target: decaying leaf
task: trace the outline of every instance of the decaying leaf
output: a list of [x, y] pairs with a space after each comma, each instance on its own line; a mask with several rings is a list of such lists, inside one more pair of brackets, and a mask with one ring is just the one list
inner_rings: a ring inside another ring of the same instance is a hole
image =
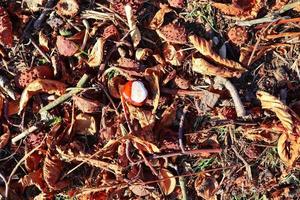
[[174, 12], [174, 10], [173, 10], [169, 7], [165, 5], [162, 5], [160, 9], [155, 15], [151, 21], [150, 25], [149, 26], [150, 28], [156, 30], [154, 29], [160, 28], [164, 21], [165, 14], [172, 12]]
[[127, 137], [131, 140], [132, 143], [135, 147], [136, 148], [145, 152], [152, 153], [159, 153], [160, 151], [158, 147], [152, 143], [144, 140], [138, 137], [131, 135]]
[[133, 44], [134, 47], [137, 47], [141, 40], [141, 34], [136, 24], [136, 20], [133, 14], [132, 8], [130, 4], [128, 4], [124, 7], [127, 19], [129, 28], [130, 30], [130, 34]]
[[73, 17], [77, 14], [79, 10], [79, 6], [77, 0], [61, 0], [57, 3], [56, 8], [56, 12], [60, 15], [69, 17]]
[[73, 128], [74, 132], [83, 134], [92, 135], [96, 133], [96, 122], [93, 116], [86, 114], [81, 113], [75, 117], [75, 121], [74, 126]]
[[39, 43], [42, 48], [46, 51], [49, 51], [49, 40], [45, 34], [41, 31], [39, 33]]
[[72, 56], [78, 51], [79, 47], [75, 42], [69, 40], [62, 36], [57, 36], [56, 45], [60, 54], [64, 56]]
[[171, 194], [174, 190], [176, 186], [176, 178], [174, 178], [174, 176], [168, 169], [162, 168], [161, 168], [159, 172], [159, 178], [163, 179], [165, 180], [160, 181], [160, 185], [165, 195], [167, 195]]
[[272, 6], [271, 9], [275, 11], [278, 10], [279, 10], [286, 5], [289, 1], [290, 0], [275, 0], [275, 2]]
[[120, 86], [125, 84], [126, 83], [126, 79], [125, 81], [124, 77], [120, 76], [116, 76], [112, 78], [113, 79], [108, 80], [108, 90], [111, 96], [115, 98], [120, 98], [119, 88]]
[[84, 97], [78, 96], [73, 96], [72, 100], [73, 98], [74, 103], [78, 108], [80, 110], [84, 113], [92, 113], [99, 112], [100, 110], [100, 105], [101, 105], [99, 101], [90, 99]]
[[40, 169], [26, 175], [19, 180], [20, 185], [21, 183], [22, 190], [25, 190], [26, 187], [34, 185], [34, 186], [38, 187], [40, 191], [44, 192], [42, 193], [47, 193], [49, 192], [43, 177], [43, 173], [42, 169]]
[[145, 186], [141, 185], [133, 184], [135, 185], [130, 185], [129, 188], [134, 194], [139, 196], [142, 197], [150, 194], [150, 191], [145, 188]]
[[26, 158], [26, 159], [24, 163], [25, 163], [26, 170], [29, 172], [34, 172], [32, 171], [38, 170], [40, 164], [42, 163], [43, 159], [42, 155], [37, 152], [32, 153], [29, 157]]
[[231, 3], [233, 4], [218, 3], [214, 2], [213, 1], [212, 6], [218, 9], [223, 13], [227, 15], [234, 16], [239, 18], [239, 20], [252, 19], [256, 17], [258, 13], [264, 5], [265, 1], [263, 0], [235, 0]]
[[187, 42], [187, 35], [185, 27], [176, 24], [170, 23], [169, 24], [162, 26], [158, 29], [156, 31], [159, 36], [160, 37], [167, 42], [173, 43], [176, 44], [186, 44]]
[[215, 191], [218, 187], [218, 183], [215, 179], [215, 178], [211, 176], [212, 175], [205, 173], [207, 174], [200, 174], [195, 181], [194, 186], [198, 196], [202, 197], [203, 198], [208, 200], [212, 200], [215, 199], [215, 194], [214, 196]]
[[238, 70], [242, 72], [246, 71], [246, 69], [238, 63], [234, 61], [224, 58], [223, 58], [213, 51], [212, 46], [208, 41], [202, 38], [195, 35], [192, 35], [188, 37], [190, 41], [193, 45], [200, 53], [201, 54], [211, 60], [218, 65], [224, 66], [225, 67], [229, 69]]
[[3, 7], [0, 7], [0, 44], [8, 47], [12, 47], [13, 45], [13, 34], [12, 23], [10, 19], [8, 14]]
[[245, 44], [248, 39], [248, 33], [245, 27], [236, 26], [231, 28], [230, 28], [228, 32], [228, 37], [231, 42], [236, 45], [240, 46], [244, 44]]
[[185, 0], [168, 0], [168, 2], [170, 5], [171, 6], [177, 8], [183, 8], [185, 5]]
[[4, 99], [1, 95], [0, 98], [0, 118], [2, 117], [3, 107], [4, 103]]
[[131, 120], [136, 119], [144, 130], [152, 130], [153, 126], [154, 128], [155, 118], [151, 111], [142, 109], [140, 107], [134, 106], [130, 104], [127, 104], [128, 110], [129, 111]]
[[104, 51], [104, 45], [106, 40], [104, 38], [100, 37], [101, 38], [98, 38], [93, 48], [92, 49], [91, 53], [89, 55], [88, 65], [91, 67], [96, 67], [100, 66], [101, 63], [103, 59]]
[[19, 105], [19, 115], [21, 112], [26, 106], [31, 97], [39, 93], [45, 93], [52, 94], [61, 95], [65, 92], [66, 88], [66, 85], [63, 83], [58, 81], [45, 79], [37, 79], [29, 84], [23, 91], [21, 97]]
[[262, 107], [262, 108], [270, 110], [275, 113], [277, 117], [278, 117], [282, 124], [286, 129], [289, 134], [293, 133], [293, 123], [291, 114], [289, 112], [289, 108], [280, 101], [280, 100], [268, 93], [263, 91], [258, 91], [257, 94], [257, 98], [261, 101]]
[[153, 98], [153, 105], [152, 114], [155, 114], [157, 109], [159, 105], [160, 93], [160, 83], [159, 72], [157, 70], [153, 70], [149, 68], [145, 70], [145, 77], [149, 83], [150, 85], [151, 91]]
[[182, 63], [185, 57], [185, 55], [183, 51], [180, 51], [180, 48], [178, 46], [167, 43], [166, 42], [163, 46], [163, 54], [166, 61], [167, 62], [175, 66], [180, 66]]
[[278, 141], [277, 148], [279, 156], [284, 163], [288, 166], [292, 166], [296, 160], [299, 156], [299, 149], [300, 145], [296, 138], [295, 138], [283, 133], [279, 138]]
[[240, 77], [242, 73], [240, 70], [234, 70], [234, 69], [217, 66], [214, 65], [208, 62], [204, 59], [202, 58], [198, 58], [192, 57], [192, 70], [195, 72], [200, 73], [204, 75], [208, 75], [219, 76], [227, 78], [236, 77]]
[[140, 61], [141, 60], [147, 60], [148, 57], [153, 53], [151, 49], [147, 48], [138, 48], [136, 51], [135, 58], [136, 56], [136, 59]]
[[60, 190], [66, 187], [70, 183], [66, 180], [60, 180], [62, 174], [63, 168], [63, 162], [56, 156], [52, 156], [49, 154], [47, 154], [47, 155], [44, 162], [43, 169], [43, 175], [44, 179], [48, 186], [51, 190]]
[[10, 139], [11, 135], [10, 131], [8, 126], [4, 124], [2, 124], [3, 130], [3, 131], [0, 137], [0, 149], [4, 148], [8, 143]]

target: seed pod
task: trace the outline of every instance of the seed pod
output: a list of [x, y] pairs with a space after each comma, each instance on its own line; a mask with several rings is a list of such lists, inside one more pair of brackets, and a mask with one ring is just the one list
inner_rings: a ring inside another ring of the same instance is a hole
[[121, 91], [122, 97], [129, 103], [136, 106], [142, 106], [145, 102], [148, 96], [148, 92], [143, 82], [139, 81], [135, 80], [137, 81], [128, 81], [124, 86]]

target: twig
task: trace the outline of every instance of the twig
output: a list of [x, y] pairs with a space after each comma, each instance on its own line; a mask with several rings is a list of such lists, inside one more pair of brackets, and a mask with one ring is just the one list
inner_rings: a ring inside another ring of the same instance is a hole
[[30, 134], [38, 130], [45, 125], [45, 122], [41, 122], [37, 123], [32, 126], [21, 133], [13, 138], [12, 138], [11, 142], [12, 140], [12, 144], [16, 144], [16, 142], [17, 142]]
[[5, 186], [5, 194], [4, 195], [6, 199], [8, 196], [8, 191], [7, 187], [8, 189], [8, 184], [6, 178], [1, 174], [3, 173], [0, 173], [0, 177], [3, 181]]
[[251, 167], [245, 160], [238, 152], [233, 145], [232, 147], [231, 145], [231, 148], [239, 159], [244, 163], [246, 170], [248, 174], [248, 176], [251, 181], [253, 180], [252, 176]]
[[139, 150], [139, 154], [141, 155], [144, 160], [145, 164], [149, 167], [153, 174], [157, 176], [158, 178], [159, 176], [158, 172], [157, 172], [149, 161], [144, 154], [143, 151]]
[[161, 88], [161, 92], [165, 94], [175, 95], [182, 96], [194, 96], [199, 97], [201, 98], [204, 94], [204, 92], [202, 91], [187, 90], [179, 89], [173, 89], [165, 88]]
[[34, 23], [34, 28], [35, 30], [39, 30], [42, 26], [48, 15], [50, 13], [52, 8], [54, 7], [56, 0], [48, 0], [46, 4], [45, 3], [45, 7], [41, 14]]
[[215, 76], [215, 84], [218, 85], [224, 86], [229, 92], [233, 100], [235, 106], [236, 112], [238, 117], [244, 117], [246, 114], [246, 112], [240, 98], [236, 89], [232, 83], [228, 80], [222, 77], [217, 76], [216, 78]]
[[89, 37], [89, 31], [90, 27], [88, 22], [85, 18], [83, 21], [83, 25], [84, 25], [86, 29], [85, 28], [85, 33], [84, 37], [83, 42], [80, 48], [81, 48], [81, 49], [83, 52], [86, 45], [87, 41]]
[[32, 38], [30, 38], [30, 41], [32, 44], [36, 49], [47, 61], [47, 62], [51, 63], [51, 60], [49, 58], [42, 50], [35, 42], [35, 41], [32, 40]]
[[77, 84], [76, 88], [73, 89], [67, 93], [61, 96], [52, 102], [40, 109], [39, 113], [42, 113], [47, 111], [57, 106], [70, 98], [74, 95], [82, 91], [82, 88], [87, 81], [89, 77], [87, 74], [84, 74]]
[[183, 128], [184, 122], [185, 117], [187, 112], [188, 112], [188, 107], [190, 106], [186, 105], [183, 110], [182, 116], [181, 116], [179, 125], [178, 138], [179, 142], [179, 146], [182, 152], [182, 153], [186, 154], [186, 153], [183, 142], [184, 136]]
[[251, 20], [247, 21], [236, 21], [235, 24], [239, 26], [250, 26], [258, 24], [266, 23], [271, 22], [275, 22], [282, 19], [286, 19], [285, 18], [279, 17], [280, 18], [276, 18], [273, 16], [269, 17], [266, 17], [258, 19]]

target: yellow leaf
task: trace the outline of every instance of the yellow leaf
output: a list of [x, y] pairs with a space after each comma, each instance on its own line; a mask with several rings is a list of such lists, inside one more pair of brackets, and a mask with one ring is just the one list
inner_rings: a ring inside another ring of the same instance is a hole
[[193, 55], [192, 60], [192, 70], [195, 72], [200, 73], [204, 75], [207, 75], [220, 76], [225, 78], [238, 77], [243, 73], [241, 71], [227, 68], [216, 66], [206, 61], [205, 59], [201, 58], [195, 58]]
[[149, 25], [151, 29], [156, 29], [160, 27], [163, 23], [164, 22], [164, 18], [165, 14], [172, 12], [173, 12], [175, 11], [170, 8], [171, 7], [166, 6], [162, 6], [161, 8], [155, 15], [151, 21], [150, 25]]
[[268, 93], [263, 91], [258, 91], [257, 93], [257, 97], [261, 102], [262, 108], [267, 109], [273, 112], [274, 112], [281, 122], [283, 126], [287, 129], [288, 133], [293, 133], [293, 123], [291, 113], [290, 115], [288, 106], [284, 105], [280, 100]]
[[295, 139], [294, 137], [290, 137], [286, 134], [283, 134], [279, 137], [277, 147], [279, 156], [284, 163], [288, 166], [292, 166], [296, 159], [298, 158], [299, 154], [299, 144]]
[[64, 83], [54, 80], [42, 79], [38, 79], [27, 85], [27, 86], [23, 91], [20, 99], [19, 108], [19, 115], [23, 109], [24, 109], [31, 97], [39, 93], [45, 93], [52, 94], [61, 95], [65, 92], [66, 88], [66, 86]]
[[192, 35], [188, 37], [190, 41], [193, 45], [200, 53], [201, 54], [207, 58], [207, 59], [212, 61], [218, 65], [224, 66], [225, 67], [229, 69], [238, 70], [239, 70], [242, 72], [246, 71], [246, 69], [240, 64], [236, 62], [222, 57], [213, 51], [212, 46], [208, 41], [200, 37], [193, 35]]
[[103, 59], [104, 49], [104, 45], [106, 40], [103, 38], [98, 38], [89, 56], [88, 65], [91, 67], [95, 67], [100, 66], [101, 63]]
[[176, 186], [176, 179], [175, 179], [173, 174], [167, 169], [163, 168], [160, 169], [159, 178], [165, 179], [161, 181], [160, 180], [160, 185], [165, 195], [167, 195], [171, 194], [174, 190]]

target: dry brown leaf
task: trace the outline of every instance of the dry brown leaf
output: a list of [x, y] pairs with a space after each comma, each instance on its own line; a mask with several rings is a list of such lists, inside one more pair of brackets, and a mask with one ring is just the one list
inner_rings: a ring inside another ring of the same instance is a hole
[[46, 182], [45, 182], [43, 177], [43, 173], [42, 169], [40, 169], [26, 175], [19, 180], [20, 185], [21, 183], [22, 189], [23, 190], [25, 190], [26, 187], [34, 185], [35, 186], [39, 188], [39, 190], [43, 192], [43, 193], [47, 193], [49, 192], [47, 187], [46, 186]]
[[34, 172], [32, 171], [38, 170], [39, 166], [43, 160], [42, 154], [41, 156], [39, 153], [40, 152], [36, 152], [32, 153], [30, 156], [29, 155], [26, 159], [24, 163], [27, 171], [30, 172]]
[[75, 121], [73, 129], [74, 132], [77, 133], [89, 135], [94, 135], [96, 132], [96, 122], [93, 116], [86, 114], [81, 113], [75, 117]]
[[164, 21], [164, 19], [165, 14], [172, 12], [174, 12], [174, 10], [169, 7], [165, 5], [163, 5], [160, 9], [155, 15], [151, 21], [149, 26], [150, 28], [156, 30], [154, 29], [160, 28]]
[[136, 148], [145, 152], [152, 153], [159, 153], [160, 151], [158, 147], [152, 143], [147, 141], [143, 140], [142, 139], [132, 135], [128, 136], [128, 138], [129, 139], [133, 142], [132, 143], [135, 147]]
[[185, 4], [185, 0], [168, 0], [168, 2], [170, 5], [171, 6], [177, 8], [184, 8]]
[[130, 185], [129, 188], [135, 195], [142, 197], [150, 194], [150, 190], [149, 192], [145, 187], [146, 186], [134, 184], [132, 185]]
[[92, 49], [91, 53], [89, 54], [88, 65], [91, 67], [99, 67], [103, 60], [104, 50], [104, 45], [106, 40], [104, 38], [100, 37], [101, 38], [98, 38], [93, 48]]
[[49, 51], [49, 40], [47, 36], [40, 31], [39, 34], [39, 43], [40, 45], [46, 52]]
[[148, 57], [153, 53], [151, 49], [147, 48], [138, 48], [136, 51], [135, 55], [136, 59], [140, 61], [143, 60], [147, 60]]
[[13, 45], [13, 34], [12, 23], [10, 19], [8, 14], [3, 7], [0, 7], [0, 44], [8, 47], [12, 47]]
[[162, 168], [161, 168], [159, 172], [159, 178], [163, 179], [165, 179], [159, 182], [162, 189], [165, 195], [167, 195], [171, 194], [174, 190], [176, 186], [176, 178], [174, 178], [174, 176], [168, 169]]
[[74, 42], [69, 40], [62, 36], [57, 36], [56, 45], [58, 50], [61, 55], [69, 57], [74, 55], [78, 50], [79, 49], [78, 45]]
[[176, 44], [186, 44], [187, 42], [187, 35], [185, 27], [183, 27], [183, 26], [171, 23], [168, 24], [163, 26], [156, 30], [156, 32], [164, 41]]
[[238, 70], [242, 72], [246, 71], [246, 69], [240, 64], [236, 62], [222, 57], [213, 51], [212, 46], [208, 41], [202, 38], [195, 35], [192, 35], [188, 37], [190, 41], [193, 45], [200, 53], [201, 54], [218, 65], [224, 66], [225, 67], [229, 69]]
[[247, 41], [249, 37], [248, 36], [248, 32], [245, 27], [235, 26], [231, 28], [230, 28], [227, 35], [228, 35], [229, 40], [234, 44], [239, 46], [244, 45]]
[[111, 96], [115, 98], [120, 98], [120, 92], [119, 94], [120, 86], [125, 84], [126, 82], [126, 81], [123, 76], [119, 76], [119, 75], [114, 77], [113, 78], [108, 80], [108, 90]]
[[284, 163], [288, 166], [292, 166], [299, 156], [299, 150], [300, 145], [295, 138], [290, 136], [287, 134], [283, 133], [279, 138], [278, 141], [277, 148], [279, 156]]
[[0, 119], [2, 116], [3, 109], [4, 103], [4, 99], [1, 95], [0, 98]]
[[153, 126], [154, 128], [155, 119], [155, 115], [154, 115], [148, 110], [143, 109], [139, 107], [131, 105], [132, 104], [127, 104], [128, 110], [129, 111], [131, 120], [135, 119], [138, 120], [138, 121], [141, 126], [141, 128], [145, 129], [145, 131], [148, 130], [152, 130]]
[[52, 156], [49, 154], [48, 153], [44, 161], [43, 170], [43, 176], [45, 181], [50, 189], [56, 191], [56, 190], [60, 190], [68, 186], [69, 185], [69, 181], [65, 180], [60, 180], [63, 169], [63, 162], [56, 156]]
[[275, 0], [275, 2], [272, 6], [271, 9], [274, 11], [279, 10], [286, 5], [289, 1], [290, 0]]
[[141, 34], [136, 24], [136, 20], [133, 14], [132, 8], [130, 4], [126, 4], [125, 7], [124, 7], [127, 19], [129, 28], [130, 30], [130, 34], [133, 44], [134, 47], [137, 47], [141, 40]]
[[182, 63], [185, 57], [185, 55], [183, 51], [180, 51], [180, 47], [175, 45], [173, 45], [169, 43], [165, 43], [163, 46], [163, 54], [166, 62], [167, 62], [175, 66], [180, 66]]
[[64, 16], [70, 17], [74, 17], [79, 11], [79, 6], [77, 1], [75, 0], [61, 0], [57, 3], [56, 8], [57, 15], [58, 14]]
[[264, 5], [265, 1], [265, 0], [237, 0], [233, 1], [233, 4], [229, 4], [219, 3], [213, 2], [211, 5], [216, 8], [220, 10], [224, 14], [237, 17], [239, 20], [252, 19], [256, 17], [258, 13]]
[[37, 79], [29, 84], [23, 91], [20, 99], [19, 108], [19, 115], [21, 112], [26, 106], [31, 97], [39, 93], [45, 93], [52, 94], [61, 95], [65, 92], [66, 88], [66, 85], [63, 83], [58, 81], [45, 79]]
[[86, 155], [82, 153], [76, 155], [70, 150], [66, 152], [64, 152], [61, 148], [57, 147], [56, 149], [59, 154], [61, 158], [69, 162], [74, 161], [80, 162], [84, 162], [92, 166], [96, 167], [109, 171], [114, 171], [116, 174], [121, 175], [122, 173], [123, 168], [118, 165], [102, 161], [98, 159], [92, 159], [90, 155]]
[[10, 131], [8, 126], [4, 124], [2, 124], [3, 130], [3, 134], [1, 134], [0, 139], [0, 149], [4, 148], [8, 143], [10, 139], [11, 135]]
[[284, 105], [280, 100], [268, 93], [263, 91], [258, 91], [257, 93], [257, 97], [261, 102], [262, 108], [270, 110], [275, 113], [277, 117], [278, 117], [282, 124], [286, 129], [289, 134], [293, 133], [293, 123], [291, 113], [290, 115], [288, 106]]
[[100, 107], [101, 105], [99, 101], [90, 99], [84, 97], [78, 96], [73, 96], [72, 98], [74, 102], [74, 103], [78, 108], [80, 110], [84, 113], [91, 113], [100, 112]]
[[153, 103], [152, 115], [153, 114], [155, 114], [157, 109], [159, 105], [160, 95], [160, 81], [159, 72], [150, 68], [149, 68], [145, 70], [145, 77], [146, 79], [149, 83], [152, 95]]
[[193, 55], [192, 60], [192, 70], [195, 72], [200, 73], [204, 75], [208, 75], [219, 76], [227, 78], [236, 77], [240, 77], [242, 73], [240, 70], [236, 70], [228, 68], [217, 66], [211, 64], [204, 59], [202, 58], [195, 58]]
[[218, 188], [218, 183], [215, 178], [211, 176], [212, 175], [206, 173], [206, 174], [201, 173], [196, 179], [194, 185], [197, 195], [205, 199], [210, 200], [215, 200], [216, 198], [214, 194], [216, 189]]

